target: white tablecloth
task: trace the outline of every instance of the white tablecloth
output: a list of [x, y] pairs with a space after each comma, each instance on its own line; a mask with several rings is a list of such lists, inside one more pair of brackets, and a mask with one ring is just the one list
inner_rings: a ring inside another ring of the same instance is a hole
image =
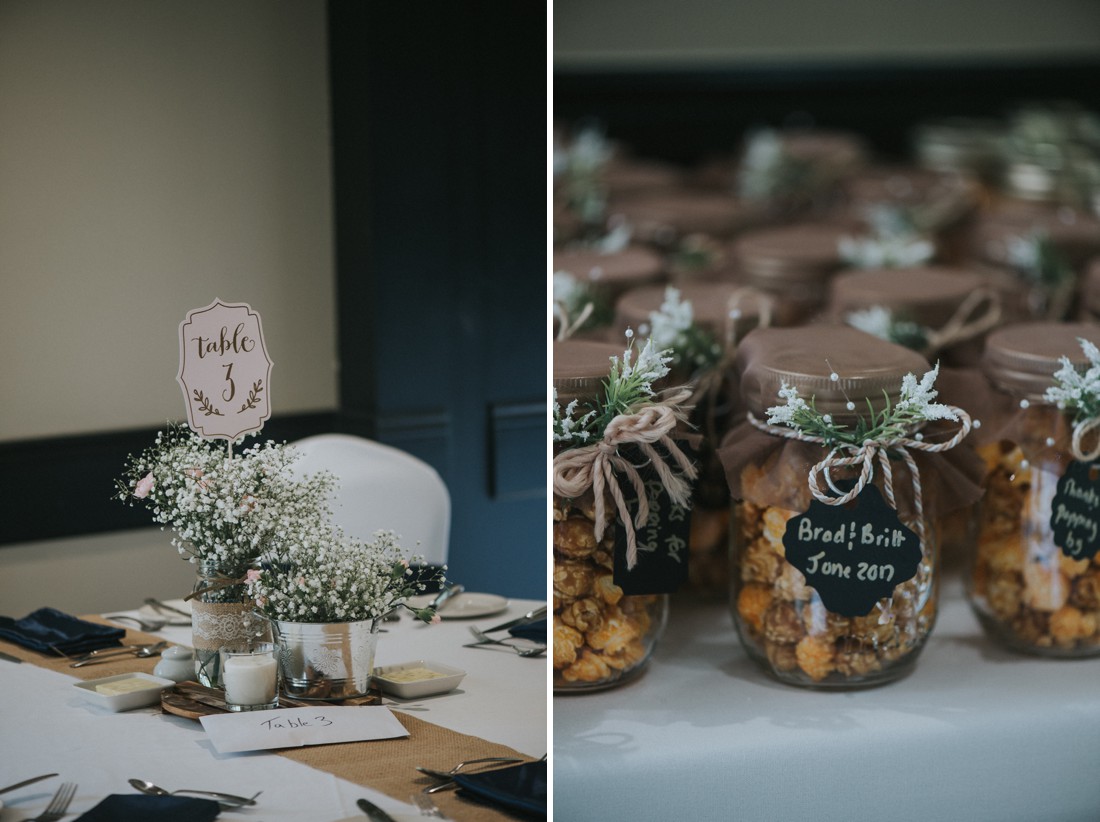
[[[221, 815], [256, 822], [330, 822], [366, 819], [354, 802], [364, 796], [397, 816], [416, 816], [412, 806], [272, 753], [216, 754], [199, 723], [147, 709], [113, 714], [82, 700], [72, 684], [76, 679], [31, 665], [0, 661], [0, 786], [43, 773], [56, 772], [61, 776], [6, 794], [0, 822], [14, 822], [40, 813], [62, 780], [76, 782], [80, 788], [70, 808], [70, 819], [92, 807], [110, 793], [132, 793], [127, 778], [145, 779], [169, 789], [195, 788], [249, 795], [262, 789], [259, 806]], [[481, 619], [448, 621], [428, 627], [406, 616], [399, 623], [387, 623], [378, 645], [377, 666], [424, 658], [468, 671], [457, 691], [419, 700], [392, 700], [419, 718], [450, 729], [507, 745], [531, 756], [547, 753], [546, 713], [547, 664], [545, 658], [521, 658], [511, 652], [463, 648], [462, 643], [472, 641], [466, 626], [490, 627], [542, 604], [514, 599], [505, 612]], [[190, 644], [190, 628], [167, 628], [157, 633], [182, 644]]]
[[1049, 660], [1010, 654], [984, 638], [955, 578], [945, 586], [939, 622], [913, 673], [902, 681], [867, 691], [815, 692], [780, 684], [764, 675], [741, 648], [725, 604], [700, 605], [675, 596], [669, 626], [645, 675], [613, 691], [554, 698], [554, 816], [571, 822], [640, 819], [717, 820], [852, 820], [1007, 822], [1091, 822], [1100, 819], [1100, 660]]

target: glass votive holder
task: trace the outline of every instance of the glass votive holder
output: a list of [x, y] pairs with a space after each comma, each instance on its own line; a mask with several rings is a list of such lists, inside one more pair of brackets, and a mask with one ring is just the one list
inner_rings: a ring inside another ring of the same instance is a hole
[[270, 709], [278, 707], [278, 675], [277, 646], [271, 643], [253, 643], [244, 645], [223, 647], [219, 650], [226, 708], [231, 711], [246, 711]]

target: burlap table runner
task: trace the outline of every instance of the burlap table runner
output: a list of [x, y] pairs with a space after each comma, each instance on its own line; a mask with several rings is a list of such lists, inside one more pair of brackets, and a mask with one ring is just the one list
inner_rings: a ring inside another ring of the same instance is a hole
[[[400, 801], [410, 802], [409, 796], [436, 782], [414, 770], [417, 765], [446, 769], [465, 759], [498, 756], [532, 759], [508, 747], [446, 729], [397, 710], [393, 713], [410, 734], [407, 738], [282, 749], [272, 752], [354, 783], [377, 790]], [[159, 658], [139, 659], [125, 654], [115, 661], [73, 669], [68, 658], [49, 656], [0, 639], [0, 650], [27, 662], [85, 680], [138, 671], [151, 674]], [[528, 817], [508, 813], [457, 794], [451, 789], [432, 794], [433, 799], [446, 815], [457, 822], [498, 822]], [[123, 643], [128, 644], [157, 642], [159, 637], [127, 629]], [[111, 624], [96, 616], [81, 616], [88, 621]]]

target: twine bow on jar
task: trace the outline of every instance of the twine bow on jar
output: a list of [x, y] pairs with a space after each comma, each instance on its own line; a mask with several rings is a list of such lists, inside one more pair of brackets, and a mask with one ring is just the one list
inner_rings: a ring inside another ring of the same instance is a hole
[[1084, 462], [1092, 462], [1100, 457], [1100, 437], [1097, 438], [1092, 447], [1086, 451], [1083, 446], [1084, 438], [1100, 429], [1100, 417], [1092, 417], [1077, 421], [1074, 425], [1072, 434], [1071, 447], [1072, 454], [1077, 461]]
[[[897, 511], [897, 505], [891, 457], [898, 457], [906, 464], [912, 480], [913, 504], [918, 536], [923, 544], [925, 535], [922, 487], [918, 467], [911, 452], [915, 450], [931, 453], [940, 453], [956, 447], [970, 432], [972, 425], [970, 416], [958, 406], [948, 406], [958, 418], [960, 427], [952, 437], [944, 442], [934, 443], [911, 437], [893, 437], [881, 440], [867, 440], [860, 444], [834, 443], [827, 455], [809, 470], [807, 481], [810, 492], [821, 503], [834, 506], [844, 505], [854, 500], [873, 479], [874, 463], [878, 462], [882, 470], [884, 494], [890, 507]], [[750, 413], [747, 418], [754, 427], [769, 434], [819, 445], [830, 445], [825, 439], [796, 430], [763, 423]], [[861, 472], [850, 490], [840, 489], [832, 479], [832, 470], [858, 466]]]
[[[607, 523], [605, 494], [610, 494], [626, 533], [626, 567], [631, 570], [637, 563], [636, 529], [643, 527], [649, 516], [649, 506], [644, 482], [636, 466], [618, 452], [621, 445], [635, 445], [647, 459], [673, 503], [688, 506], [697, 471], [693, 463], [670, 436], [678, 424], [685, 419], [685, 408], [681, 405], [690, 395], [689, 391], [681, 390], [633, 414], [616, 416], [607, 424], [602, 440], [591, 445], [565, 451], [554, 458], [554, 494], [566, 498], [578, 498], [592, 488], [594, 495], [596, 541], [602, 540]], [[636, 511], [632, 517], [616, 475], [625, 477], [637, 495]], [[665, 456], [655, 449], [656, 443], [663, 447]]]

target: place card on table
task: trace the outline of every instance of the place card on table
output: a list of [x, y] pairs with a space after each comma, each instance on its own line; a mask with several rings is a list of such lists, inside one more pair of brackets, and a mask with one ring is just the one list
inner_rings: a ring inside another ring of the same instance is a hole
[[393, 738], [408, 736], [408, 732], [388, 708], [376, 706], [337, 706], [318, 704], [318, 706], [202, 716], [200, 720], [218, 753], [226, 753]]

